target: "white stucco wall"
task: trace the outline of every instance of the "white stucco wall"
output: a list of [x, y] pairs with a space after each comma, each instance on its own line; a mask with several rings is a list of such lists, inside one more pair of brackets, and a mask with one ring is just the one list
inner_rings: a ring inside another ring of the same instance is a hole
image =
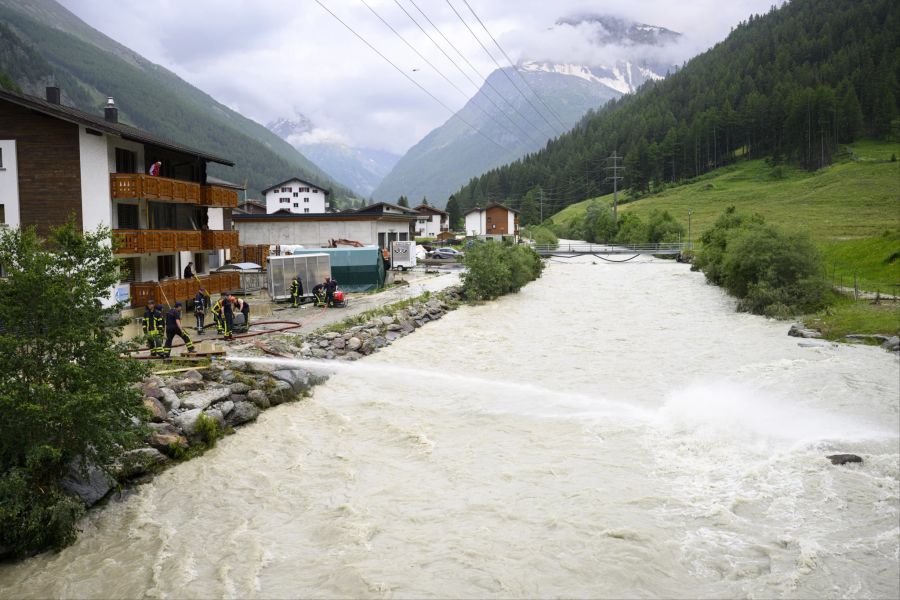
[[[275, 190], [271, 190], [266, 193], [264, 200], [267, 209], [267, 213], [271, 214], [283, 209], [287, 209], [292, 213], [298, 214], [313, 213], [326, 213], [326, 195], [322, 189], [295, 179], [281, 185]], [[300, 188], [309, 188], [309, 192], [299, 192]], [[290, 192], [282, 192], [281, 188], [290, 188]], [[289, 199], [288, 203], [281, 203], [282, 198]]]
[[108, 227], [112, 225], [111, 208], [110, 179], [109, 175], [107, 139], [107, 135], [93, 135], [87, 133], [85, 127], [79, 126], [79, 144], [82, 202], [82, 226], [84, 231], [92, 231], [103, 225]]
[[4, 205], [5, 222], [8, 226], [14, 228], [19, 227], [20, 223], [19, 195], [17, 165], [16, 144], [15, 140], [0, 140], [0, 150], [2, 150], [2, 164], [0, 164], [0, 204]]
[[345, 239], [354, 240], [366, 245], [378, 245], [378, 233], [409, 233], [408, 223], [368, 220], [366, 221], [307, 221], [273, 222], [235, 221], [234, 226], [240, 233], [241, 243], [245, 245], [301, 245], [305, 247], [324, 247], [330, 239]]
[[220, 231], [224, 229], [224, 209], [220, 208], [207, 208], [208, 220], [208, 226], [210, 230]]
[[509, 235], [512, 235], [516, 233], [515, 224], [515, 213], [509, 211], [507, 212], [508, 218], [507, 230]]
[[465, 217], [465, 230], [466, 235], [484, 235], [486, 227], [486, 211], [474, 211], [469, 213]]

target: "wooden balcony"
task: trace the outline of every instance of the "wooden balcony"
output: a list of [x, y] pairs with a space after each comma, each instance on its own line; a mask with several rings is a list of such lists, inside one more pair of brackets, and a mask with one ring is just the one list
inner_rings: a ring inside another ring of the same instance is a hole
[[209, 185], [203, 186], [197, 183], [144, 174], [114, 173], [110, 175], [112, 199], [141, 199], [193, 204], [214, 207], [233, 208], [237, 207], [238, 199], [237, 191], [229, 188]]
[[116, 246], [115, 250], [116, 254], [135, 254], [228, 249], [239, 247], [239, 233], [235, 231], [154, 230], [114, 229], [113, 236]]
[[207, 292], [214, 296], [224, 291], [232, 291], [240, 288], [240, 274], [236, 272], [223, 272], [198, 277], [194, 279], [172, 279], [160, 282], [139, 282], [131, 284], [130, 291], [132, 306], [137, 307], [146, 305], [147, 301], [152, 298], [157, 304], [170, 306], [179, 300], [183, 302], [193, 298], [201, 285], [206, 288]]
[[235, 248], [239, 246], [239, 233], [236, 231], [214, 231], [208, 230], [202, 232], [202, 239], [203, 249], [211, 250]]

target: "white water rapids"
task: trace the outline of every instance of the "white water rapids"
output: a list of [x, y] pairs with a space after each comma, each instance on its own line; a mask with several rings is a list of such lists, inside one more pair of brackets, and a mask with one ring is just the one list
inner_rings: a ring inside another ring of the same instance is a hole
[[[0, 568], [0, 598], [364, 597], [368, 598], [701, 597], [900, 597], [900, 360], [878, 348], [840, 345], [805, 348], [786, 335], [788, 324], [733, 312], [734, 302], [683, 265], [646, 259], [619, 265], [583, 258], [550, 263], [543, 277], [515, 295], [477, 307], [463, 307], [361, 362], [339, 365], [311, 399], [270, 409], [203, 457], [170, 470], [85, 519], [84, 530], [73, 547]], [[845, 452], [861, 454], [863, 465], [833, 466], [824, 455]]]

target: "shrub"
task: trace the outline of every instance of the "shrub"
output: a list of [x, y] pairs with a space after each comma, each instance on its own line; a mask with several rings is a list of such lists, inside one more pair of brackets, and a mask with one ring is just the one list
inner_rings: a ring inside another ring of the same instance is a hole
[[738, 310], [784, 318], [795, 312], [810, 312], [821, 308], [826, 302], [827, 286], [820, 276], [822, 269], [821, 258], [807, 235], [794, 233], [786, 234], [767, 224], [758, 216], [747, 217], [739, 214], [731, 206], [701, 238], [704, 245], [694, 261], [694, 270], [702, 270], [710, 282], [722, 286], [731, 294], [741, 299]]
[[667, 210], [652, 209], [648, 217], [648, 222], [646, 228], [646, 238], [644, 241], [648, 243], [671, 243], [678, 242], [684, 234], [685, 230], [684, 226], [677, 222]]
[[503, 243], [486, 242], [475, 245], [467, 251], [464, 261], [468, 271], [463, 275], [463, 291], [469, 300], [486, 300], [495, 298], [505, 294], [517, 291], [526, 284], [539, 276], [543, 268], [543, 264], [538, 254], [530, 248]]
[[211, 448], [215, 446], [217, 441], [221, 435], [216, 420], [206, 414], [200, 414], [197, 421], [196, 429], [200, 439], [206, 446]]
[[530, 226], [524, 229], [523, 234], [534, 241], [537, 245], [554, 245], [558, 244], [558, 237], [550, 228], [543, 226]]
[[[139, 392], [132, 385], [145, 373], [138, 361], [120, 359], [121, 345], [114, 342], [121, 331], [118, 307], [101, 308], [118, 278], [118, 261], [114, 258], [108, 230], [82, 234], [70, 223], [53, 231], [47, 243], [40, 241], [32, 229], [0, 231], [0, 261], [8, 275], [0, 284], [0, 480], [0, 546], [7, 546], [21, 554], [67, 543], [73, 538], [78, 514], [71, 499], [59, 491], [58, 482], [71, 465], [94, 465], [108, 471], [125, 450], [138, 444], [142, 436], [139, 418], [145, 415]], [[37, 529], [48, 528], [44, 535]]]
[[615, 240], [618, 243], [627, 245], [644, 243], [647, 239], [648, 235], [647, 227], [636, 213], [629, 212], [621, 215], [618, 222], [618, 229]]

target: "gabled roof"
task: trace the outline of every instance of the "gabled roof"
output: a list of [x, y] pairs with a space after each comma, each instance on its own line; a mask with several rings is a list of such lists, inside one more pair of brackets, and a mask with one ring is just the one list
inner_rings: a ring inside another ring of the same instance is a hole
[[449, 215], [449, 213], [445, 211], [439, 209], [433, 206], [424, 204], [421, 204], [413, 209], [414, 210], [421, 213], [424, 212], [430, 212], [434, 214]]
[[270, 191], [280, 187], [288, 183], [295, 181], [314, 187], [323, 191], [327, 195], [331, 193], [329, 190], [319, 185], [302, 179], [298, 177], [292, 177], [279, 183], [273, 185], [265, 189], [260, 193], [264, 195]]
[[103, 116], [91, 114], [65, 105], [52, 103], [38, 97], [0, 90], [0, 100], [5, 100], [12, 103], [61, 120], [80, 125], [108, 134], [118, 136], [124, 139], [152, 145], [192, 155], [207, 161], [222, 164], [228, 166], [235, 166], [232, 161], [200, 150], [179, 144], [131, 126], [121, 123], [114, 123], [106, 120]]
[[207, 175], [207, 183], [216, 186], [229, 188], [237, 190], [246, 190], [246, 186], [242, 184], [233, 183], [213, 176]]
[[354, 212], [361, 214], [383, 213], [385, 207], [399, 211], [402, 213], [414, 216], [418, 216], [418, 212], [409, 208], [385, 202], [378, 202], [356, 210]]
[[467, 215], [477, 211], [485, 211], [491, 208], [499, 207], [516, 214], [519, 214], [519, 211], [511, 208], [501, 203], [492, 203], [483, 208], [477, 206], [470, 209], [463, 214]]

